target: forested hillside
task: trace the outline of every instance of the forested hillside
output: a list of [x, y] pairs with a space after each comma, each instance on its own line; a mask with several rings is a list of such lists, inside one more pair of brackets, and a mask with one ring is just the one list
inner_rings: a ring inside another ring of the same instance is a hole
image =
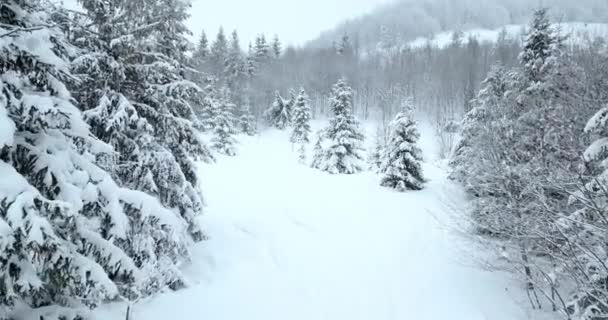
[[419, 37], [430, 37], [438, 33], [451, 30], [466, 30], [478, 28], [487, 29], [495, 29], [506, 25], [515, 24], [519, 25], [526, 24], [531, 17], [531, 12], [541, 6], [552, 8], [551, 15], [553, 21], [564, 22], [584, 22], [591, 23], [595, 22], [604, 23], [608, 14], [608, 2], [601, 0], [583, 0], [579, 1], [561, 0], [546, 0], [542, 1], [534, 0], [397, 0], [359, 18], [344, 22], [334, 29], [323, 33], [319, 38], [311, 42], [312, 46], [320, 47], [327, 46], [344, 34], [349, 34], [359, 46], [367, 48], [376, 46], [380, 41], [392, 40], [403, 43]]

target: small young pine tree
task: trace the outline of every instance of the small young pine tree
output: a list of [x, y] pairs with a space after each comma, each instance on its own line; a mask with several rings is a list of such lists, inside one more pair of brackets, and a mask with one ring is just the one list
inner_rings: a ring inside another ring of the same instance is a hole
[[370, 152], [368, 160], [370, 170], [374, 172], [379, 172], [383, 161], [383, 156], [384, 150], [386, 146], [386, 136], [385, 131], [382, 126], [378, 125], [376, 132], [374, 145], [374, 149]]
[[241, 115], [239, 119], [239, 127], [242, 133], [250, 136], [254, 136], [257, 132], [256, 125], [256, 120], [252, 113], [248, 104], [244, 104], [241, 109]]
[[308, 144], [310, 141], [311, 126], [310, 128], [311, 111], [308, 103], [308, 98], [303, 88], [300, 93], [295, 100], [293, 112], [293, 131], [290, 140], [293, 144]]
[[411, 111], [406, 109], [399, 113], [391, 124], [391, 129], [389, 140], [384, 153], [384, 160], [381, 167], [382, 178], [381, 185], [385, 187], [389, 187], [402, 192], [408, 190], [422, 190], [424, 181], [421, 165], [422, 157], [422, 152], [416, 145], [419, 138], [419, 134], [415, 122], [412, 118]]
[[236, 156], [236, 146], [237, 142], [233, 136], [234, 128], [231, 119], [233, 115], [230, 109], [230, 103], [225, 100], [219, 102], [217, 115], [214, 121], [214, 135], [211, 141], [211, 145], [213, 149], [222, 154], [230, 156]]
[[311, 167], [316, 169], [320, 169], [322, 160], [324, 155], [323, 142], [325, 133], [324, 130], [320, 130], [316, 133], [315, 146], [314, 144], [313, 155], [313, 159], [311, 165]]
[[324, 155], [320, 165], [321, 170], [334, 174], [352, 174], [360, 172], [363, 170], [362, 144], [365, 138], [359, 127], [359, 122], [354, 118], [352, 107], [352, 89], [347, 85], [345, 80], [341, 79], [333, 88], [333, 97], [331, 101], [331, 108], [333, 112], [333, 119], [331, 119], [329, 127], [326, 130], [326, 136], [330, 143], [329, 147], [324, 151]]

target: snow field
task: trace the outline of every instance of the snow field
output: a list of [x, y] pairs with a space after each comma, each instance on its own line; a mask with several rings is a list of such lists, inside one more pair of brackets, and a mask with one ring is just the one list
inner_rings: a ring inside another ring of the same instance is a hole
[[[448, 227], [454, 208], [464, 208], [463, 192], [446, 178], [446, 171], [435, 163], [435, 141], [431, 128], [421, 126], [421, 146], [427, 158], [424, 168], [428, 183], [422, 192], [399, 193], [379, 186], [379, 176], [370, 173], [348, 176], [333, 176], [298, 164], [297, 153], [288, 142], [290, 131], [269, 130], [256, 137], [242, 137], [238, 157], [221, 157], [216, 164], [199, 166], [208, 207], [202, 222], [210, 239], [194, 248], [194, 261], [187, 267], [191, 282], [189, 289], [164, 294], [151, 300], [138, 303], [134, 308], [133, 319], [280, 320], [353, 320], [426, 319], [481, 320], [511, 320], [530, 319], [520, 293], [508, 288], [515, 288], [505, 275], [487, 272], [468, 266], [462, 249], [463, 241], [451, 233]], [[125, 309], [115, 306], [106, 311], [109, 319]], [[368, 142], [372, 140], [375, 125], [366, 125]], [[317, 129], [324, 124], [316, 122], [313, 127]]]

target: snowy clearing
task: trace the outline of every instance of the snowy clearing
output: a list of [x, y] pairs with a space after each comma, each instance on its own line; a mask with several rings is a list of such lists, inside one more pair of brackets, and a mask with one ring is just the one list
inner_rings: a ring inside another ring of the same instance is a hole
[[[288, 142], [289, 132], [271, 130], [241, 143], [238, 157], [218, 159], [219, 164], [201, 166], [200, 173], [204, 180], [208, 208], [203, 222], [210, 239], [195, 248], [193, 264], [187, 270], [192, 282], [190, 288], [162, 295], [149, 301], [141, 302], [134, 307], [133, 319], [206, 319], [213, 320], [354, 319], [410, 319], [515, 320], [532, 318], [526, 312], [527, 307], [516, 288], [505, 275], [485, 272], [472, 267], [459, 244], [462, 240], [452, 235], [446, 226], [453, 209], [464, 206], [461, 190], [447, 179], [444, 169], [433, 163], [434, 141], [432, 131], [422, 127], [422, 145], [428, 160], [424, 167], [429, 182], [423, 191], [402, 194], [378, 186], [379, 177], [371, 173], [348, 176], [333, 176], [298, 164], [296, 153]], [[109, 320], [124, 314], [125, 307], [114, 305], [104, 312]]]

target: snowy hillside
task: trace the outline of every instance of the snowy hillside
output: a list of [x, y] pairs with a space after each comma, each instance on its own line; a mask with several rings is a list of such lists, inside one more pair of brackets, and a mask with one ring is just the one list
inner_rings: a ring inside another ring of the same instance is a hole
[[[457, 186], [447, 180], [445, 170], [435, 163], [435, 139], [431, 129], [424, 129], [421, 143], [426, 155], [425, 173], [430, 181], [424, 191], [402, 194], [378, 186], [379, 177], [371, 173], [348, 176], [331, 175], [300, 165], [285, 132], [271, 130], [241, 142], [239, 157], [219, 159], [219, 164], [200, 165], [200, 174], [205, 180], [208, 209], [204, 219], [210, 240], [194, 249], [193, 264], [187, 268], [192, 282], [190, 288], [138, 303], [133, 308], [133, 318], [149, 320], [179, 319], [236, 320], [318, 320], [323, 319], [400, 320], [405, 319], [428, 320], [446, 319], [463, 320], [514, 320], [531, 319], [524, 309], [520, 293], [503, 274], [485, 272], [473, 267], [462, 247], [465, 243], [445, 228], [458, 208], [464, 207], [463, 195]], [[127, 306], [114, 305], [101, 312], [103, 319], [119, 319]], [[370, 124], [367, 135], [372, 136], [375, 128]], [[318, 122], [312, 126], [326, 125]]]
[[[608, 38], [608, 24], [600, 23], [591, 23], [574, 22], [570, 23], [562, 23], [555, 26], [562, 34], [568, 36], [567, 44], [584, 44], [585, 40], [599, 38]], [[481, 42], [494, 42], [499, 38], [500, 34], [504, 29], [507, 33], [507, 36], [512, 39], [520, 39], [524, 33], [525, 35], [526, 25], [508, 25], [501, 28], [495, 29], [472, 29], [463, 31], [463, 38], [464, 44], [471, 36]], [[431, 38], [425, 37], [420, 37], [415, 40], [408, 43], [408, 46], [412, 48], [420, 48], [426, 46], [430, 42], [431, 45], [439, 48], [443, 48], [449, 45], [452, 40], [454, 31], [440, 32]]]

